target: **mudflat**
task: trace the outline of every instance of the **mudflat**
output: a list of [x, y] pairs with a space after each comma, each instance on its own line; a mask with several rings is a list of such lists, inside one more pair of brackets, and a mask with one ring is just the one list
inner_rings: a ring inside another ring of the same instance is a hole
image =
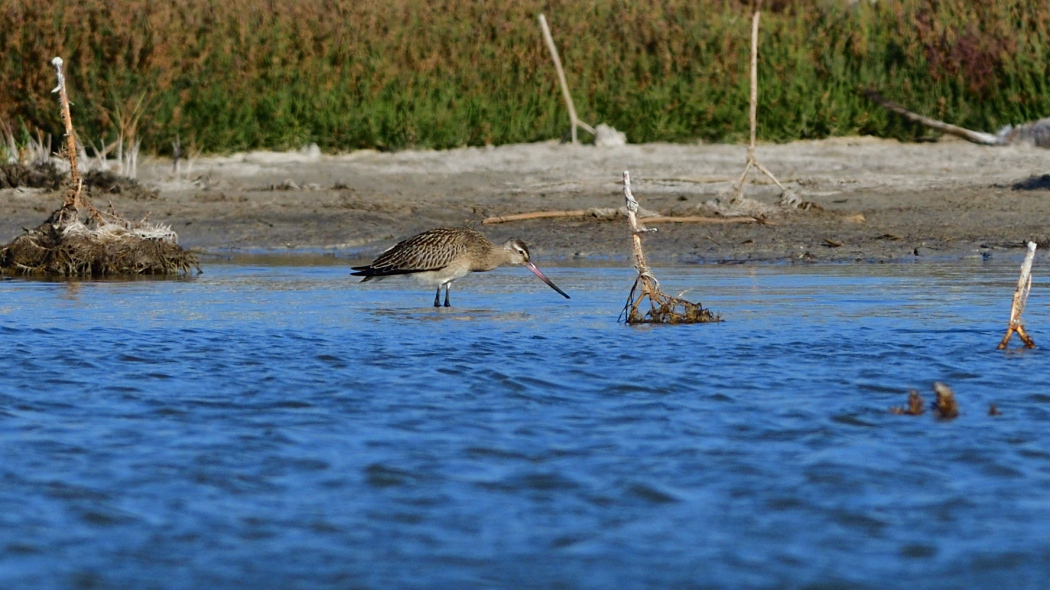
[[[606, 219], [588, 215], [482, 225], [486, 218], [520, 213], [623, 207], [621, 174], [629, 169], [634, 193], [643, 208], [667, 215], [716, 216], [712, 205], [725, 202], [746, 161], [746, 146], [718, 144], [646, 144], [615, 147], [578, 146], [551, 142], [483, 148], [385, 153], [365, 151], [329, 156], [310, 150], [288, 153], [256, 152], [198, 158], [175, 175], [171, 160], [148, 159], [138, 165], [138, 181], [156, 191], [152, 196], [128, 191], [95, 195], [96, 206], [114, 208], [128, 219], [149, 215], [152, 221], [172, 225], [184, 246], [208, 252], [245, 251], [330, 251], [351, 261], [366, 260], [401, 239], [435, 226], [475, 225], [495, 241], [515, 236], [527, 241], [536, 260], [555, 261], [627, 259], [630, 253], [629, 229], [624, 218]], [[780, 190], [761, 174], [750, 173], [743, 195], [769, 208], [759, 223], [661, 223], [644, 241], [647, 255], [654, 264], [778, 261], [880, 262], [972, 257], [1020, 256], [1025, 241], [1050, 244], [1050, 151], [1027, 146], [987, 147], [952, 139], [912, 145], [865, 136], [758, 146], [757, 159], [804, 201], [817, 205], [805, 211], [777, 207]], [[5, 242], [43, 221], [61, 201], [61, 193], [23, 189], [0, 190], [6, 210], [0, 223], [0, 238]]]

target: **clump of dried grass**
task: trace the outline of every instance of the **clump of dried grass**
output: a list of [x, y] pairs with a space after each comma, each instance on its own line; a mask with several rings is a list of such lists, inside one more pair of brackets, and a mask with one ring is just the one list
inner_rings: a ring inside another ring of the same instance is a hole
[[0, 163], [0, 189], [25, 187], [30, 188], [42, 188], [52, 191], [59, 190], [65, 179], [64, 174], [58, 170], [54, 164], [49, 162], [26, 165], [16, 162]]
[[[66, 141], [63, 152], [70, 162], [69, 186], [62, 204], [44, 223], [16, 238], [0, 250], [0, 271], [10, 274], [94, 277], [128, 274], [187, 274], [192, 267], [200, 271], [197, 256], [178, 245], [177, 236], [168, 226], [152, 224], [146, 219], [130, 222], [114, 212], [103, 213], [93, 206], [84, 191], [84, 184], [77, 167], [77, 151], [62, 67], [62, 60], [56, 57], [53, 61], [57, 74], [59, 99], [66, 131]], [[81, 210], [88, 212], [87, 221], [81, 220]]]
[[63, 220], [60, 209], [41, 225], [19, 236], [0, 250], [0, 270], [12, 274], [77, 277], [96, 277], [133, 274], [172, 275], [189, 273], [191, 269], [200, 270], [197, 256], [178, 245], [176, 233], [167, 226], [150, 223], [146, 220], [128, 221], [114, 214], [101, 213], [89, 219], [86, 223], [77, 218]]

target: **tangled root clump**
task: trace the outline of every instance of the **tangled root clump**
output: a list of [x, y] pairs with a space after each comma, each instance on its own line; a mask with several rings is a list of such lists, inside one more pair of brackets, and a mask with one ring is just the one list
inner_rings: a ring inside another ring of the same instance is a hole
[[134, 274], [169, 275], [188, 274], [192, 268], [200, 272], [198, 256], [178, 246], [176, 234], [169, 227], [145, 222], [131, 222], [116, 217], [89, 221], [87, 225], [78, 219], [62, 223], [50, 220], [16, 238], [0, 250], [0, 271], [7, 274], [72, 277], [97, 277]]
[[[627, 303], [621, 315], [629, 325], [640, 324], [688, 324], [722, 322], [721, 316], [705, 308], [699, 303], [694, 303], [678, 297], [673, 297], [664, 293], [657, 288], [652, 288], [641, 276], [634, 284], [629, 295]], [[647, 311], [642, 304], [648, 298], [649, 304]], [[641, 294], [635, 297], [640, 285], [642, 290]]]

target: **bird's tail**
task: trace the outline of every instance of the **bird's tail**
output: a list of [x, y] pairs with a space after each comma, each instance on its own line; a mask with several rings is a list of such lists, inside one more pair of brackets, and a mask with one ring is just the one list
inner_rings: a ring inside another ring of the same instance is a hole
[[357, 271], [350, 274], [353, 276], [362, 276], [364, 277], [361, 282], [366, 282], [376, 277], [373, 270], [371, 266], [360, 266], [358, 267], [351, 267], [353, 271]]

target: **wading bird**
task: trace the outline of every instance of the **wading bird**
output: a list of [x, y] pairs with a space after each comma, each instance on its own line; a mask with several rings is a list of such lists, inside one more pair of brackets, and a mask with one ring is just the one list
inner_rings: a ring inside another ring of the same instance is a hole
[[523, 265], [553, 289], [566, 298], [570, 297], [544, 275], [530, 260], [530, 254], [525, 243], [515, 237], [499, 245], [494, 244], [478, 231], [464, 227], [431, 229], [400, 242], [382, 253], [368, 266], [353, 267], [353, 276], [364, 276], [363, 282], [395, 275], [412, 275], [425, 285], [437, 288], [433, 306], [440, 307], [441, 287], [445, 288], [444, 307], [450, 307], [449, 294], [452, 282], [472, 272], [491, 271], [501, 266], [513, 264]]

